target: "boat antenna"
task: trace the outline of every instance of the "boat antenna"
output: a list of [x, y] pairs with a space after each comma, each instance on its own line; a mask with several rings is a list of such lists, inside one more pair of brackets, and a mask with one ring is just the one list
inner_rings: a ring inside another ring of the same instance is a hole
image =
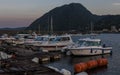
[[93, 23], [91, 22], [90, 26], [91, 24], [91, 35], [93, 32]]
[[48, 34], [49, 32], [49, 15], [48, 17]]
[[50, 34], [53, 34], [53, 19], [51, 15], [51, 17], [50, 24], [51, 22], [50, 30]]
[[40, 23], [39, 25], [39, 35], [40, 33]]

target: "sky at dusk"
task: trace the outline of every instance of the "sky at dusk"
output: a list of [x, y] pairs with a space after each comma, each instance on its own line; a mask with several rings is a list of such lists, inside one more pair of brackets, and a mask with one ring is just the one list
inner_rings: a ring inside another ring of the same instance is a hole
[[112, 15], [119, 14], [120, 14], [120, 0], [0, 0], [0, 28], [9, 27], [13, 28], [18, 27], [24, 27], [28, 26], [35, 20], [44, 14], [48, 12], [52, 9], [56, 7], [63, 6], [61, 5], [72, 3], [80, 3], [84, 6], [90, 11], [94, 14], [101, 15], [114, 14]]

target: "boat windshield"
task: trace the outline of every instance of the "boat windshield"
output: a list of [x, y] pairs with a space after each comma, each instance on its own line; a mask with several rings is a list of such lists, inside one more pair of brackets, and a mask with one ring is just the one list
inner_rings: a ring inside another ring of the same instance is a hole
[[37, 41], [47, 41], [48, 39], [48, 37], [38, 37], [34, 40]]
[[59, 42], [62, 41], [69, 41], [71, 39], [68, 37], [57, 37], [57, 38], [53, 40]]
[[79, 46], [100, 46], [101, 44], [101, 42], [99, 41], [78, 41], [77, 44], [78, 42]]
[[49, 41], [54, 41], [55, 38], [49, 38]]

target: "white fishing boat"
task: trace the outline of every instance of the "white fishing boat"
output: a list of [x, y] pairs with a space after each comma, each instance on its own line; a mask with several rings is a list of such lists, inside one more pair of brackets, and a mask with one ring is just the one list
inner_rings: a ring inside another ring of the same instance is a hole
[[79, 39], [76, 44], [73, 45], [68, 47], [68, 50], [70, 50], [70, 52], [74, 55], [84, 56], [95, 55], [107, 54], [112, 52], [112, 47], [108, 47], [104, 45], [106, 44], [103, 44], [102, 46], [101, 41], [102, 40], [98, 39], [85, 38], [83, 39]]
[[32, 41], [36, 38], [37, 38], [37, 34], [34, 32], [31, 34], [17, 34], [15, 37], [14, 35], [15, 39], [13, 43], [16, 45], [18, 45], [28, 43]]
[[[52, 36], [53, 32], [53, 18], [51, 15], [50, 22], [50, 31], [51, 37], [50, 35], [48, 39], [47, 40], [47, 41], [42, 42], [39, 44], [34, 44], [34, 46], [38, 47], [42, 50], [47, 51], [56, 51], [60, 50], [64, 47], [73, 43], [71, 36], [67, 34], [66, 35], [56, 36], [54, 37]], [[49, 28], [48, 27], [48, 29], [49, 29]]]
[[0, 45], [5, 42], [8, 43], [13, 43], [15, 39], [14, 37], [10, 36], [6, 35], [8, 34], [2, 34], [4, 35], [0, 36]]
[[27, 45], [33, 45], [34, 46], [42, 44], [42, 42], [47, 42], [52, 40], [53, 38], [54, 40], [56, 36], [52, 36], [51, 34], [51, 36], [47, 35], [44, 35], [40, 36], [36, 36], [38, 37], [33, 40], [25, 41], [24, 44]]
[[64, 35], [60, 36], [56, 36], [56, 38], [54, 39], [49, 39], [48, 41], [44, 42], [40, 43], [42, 44], [33, 45], [36, 46], [42, 49], [42, 50], [55, 51], [61, 50], [62, 48], [68, 45], [73, 44], [73, 43], [72, 39], [70, 35]]

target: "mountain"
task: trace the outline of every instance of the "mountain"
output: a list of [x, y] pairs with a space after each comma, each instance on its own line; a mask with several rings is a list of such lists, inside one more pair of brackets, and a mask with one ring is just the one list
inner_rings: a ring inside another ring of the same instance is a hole
[[111, 27], [114, 26], [118, 29], [120, 28], [120, 15], [106, 15], [102, 16], [102, 18], [98, 21], [95, 23], [95, 30], [98, 30], [107, 29], [111, 30]]
[[5, 33], [9, 35], [15, 35], [17, 33], [21, 33], [27, 28], [25, 27], [19, 27], [17, 28], [0, 28], [0, 36], [4, 34]]
[[40, 24], [40, 28], [42, 29], [39, 29], [43, 31], [50, 30], [47, 28], [50, 28], [50, 19], [52, 16], [53, 22], [53, 27], [54, 31], [62, 31], [77, 30], [84, 31], [87, 26], [88, 28], [87, 24], [88, 26], [92, 20], [94, 23], [94, 20], [95, 22], [94, 17], [98, 17], [95, 15], [94, 15], [89, 11], [82, 5], [78, 3], [70, 3], [72, 4], [62, 6], [60, 7], [55, 8], [47, 13], [45, 14], [41, 17], [34, 21], [27, 29], [32, 30], [38, 30]]
[[[57, 7], [45, 14], [41, 17], [37, 19], [32, 23], [31, 24], [30, 26], [25, 29], [28, 30], [38, 30], [40, 29], [42, 31], [46, 31], [44, 32], [50, 31], [50, 26], [51, 20], [52, 18], [53, 31], [69, 31], [73, 30], [77, 31], [86, 32], [90, 30], [91, 26], [90, 27], [91, 22], [96, 26], [94, 26], [95, 28], [93, 29], [100, 30], [104, 28], [104, 27], [108, 27], [109, 21], [113, 23], [110, 24], [112, 24], [116, 23], [116, 21], [113, 21], [117, 19], [117, 21], [118, 21], [118, 20], [120, 17], [120, 16], [116, 15], [118, 16], [111, 15], [113, 16], [107, 15], [105, 15], [101, 16], [93, 14], [86, 8], [81, 4], [79, 3], [70, 3], [72, 4], [65, 5], [58, 7]], [[100, 23], [102, 23], [105, 22], [104, 26]], [[117, 22], [117, 23], [116, 26], [119, 23], [120, 26], [120, 23], [118, 22]], [[108, 25], [107, 23], [108, 21]], [[112, 19], [113, 18], [115, 19]]]

